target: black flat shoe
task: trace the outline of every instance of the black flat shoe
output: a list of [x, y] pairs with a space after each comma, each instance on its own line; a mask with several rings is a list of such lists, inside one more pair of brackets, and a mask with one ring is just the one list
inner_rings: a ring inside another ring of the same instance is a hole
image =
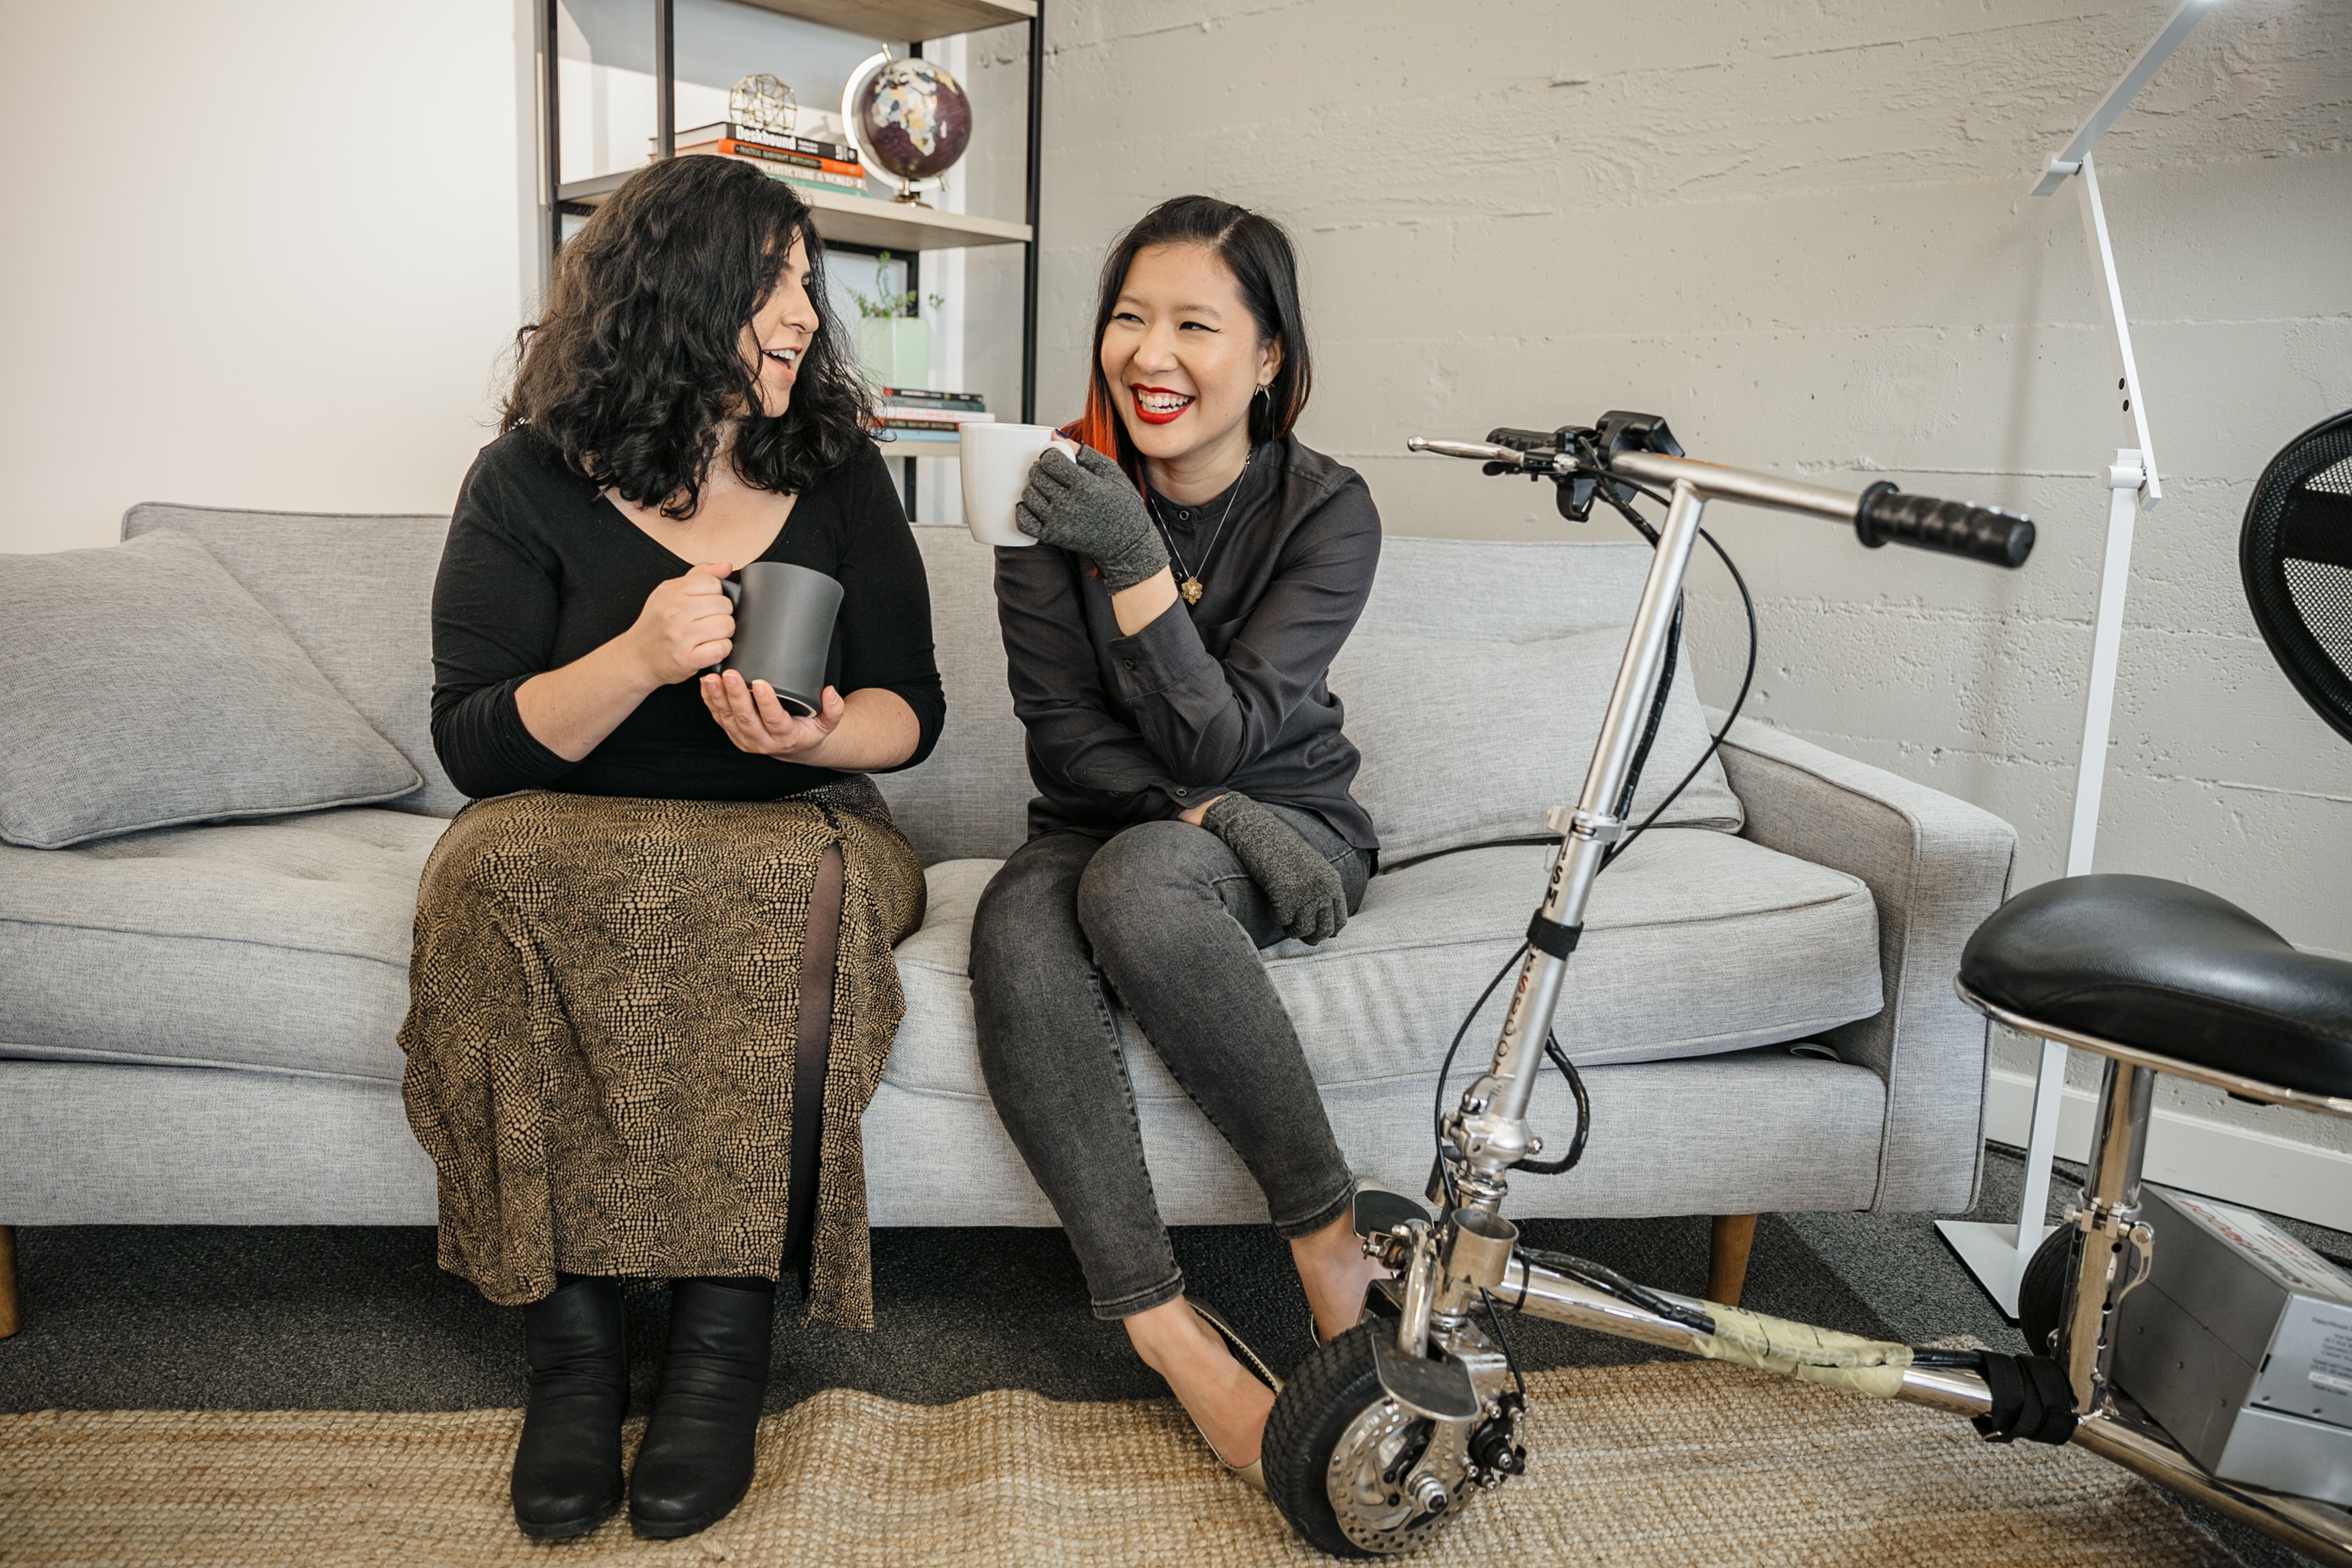
[[628, 1397], [621, 1288], [616, 1278], [565, 1276], [552, 1294], [524, 1307], [530, 1398], [513, 1467], [510, 1493], [517, 1527], [533, 1539], [558, 1539], [590, 1533], [615, 1511], [623, 1497], [621, 1427]]
[[768, 1380], [774, 1286], [767, 1280], [681, 1279], [673, 1283], [669, 1343], [654, 1406], [629, 1478], [629, 1519], [638, 1534], [672, 1539], [698, 1532], [726, 1516], [743, 1498], [753, 1477], [756, 1429]]

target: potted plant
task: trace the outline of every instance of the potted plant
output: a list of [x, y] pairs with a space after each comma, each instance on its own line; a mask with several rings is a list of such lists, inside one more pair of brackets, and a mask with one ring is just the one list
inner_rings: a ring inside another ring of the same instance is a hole
[[[876, 289], [872, 296], [852, 288], [848, 291], [860, 311], [860, 358], [869, 379], [878, 386], [917, 388], [929, 385], [929, 325], [920, 315], [916, 292], [889, 290], [891, 254], [884, 250], [877, 256]], [[934, 310], [944, 305], [944, 297], [934, 293], [927, 297]]]

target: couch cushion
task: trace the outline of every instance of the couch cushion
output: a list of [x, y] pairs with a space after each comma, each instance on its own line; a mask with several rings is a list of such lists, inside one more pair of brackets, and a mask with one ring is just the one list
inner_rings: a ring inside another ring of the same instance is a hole
[[125, 513], [121, 533], [126, 540], [167, 528], [190, 533], [283, 625], [338, 691], [405, 756], [424, 782], [412, 792], [388, 803], [398, 809], [450, 816], [466, 802], [440, 768], [430, 737], [431, 643], [429, 601], [449, 522], [445, 515], [292, 515], [142, 502]]
[[166, 531], [115, 546], [36, 555], [0, 555], [0, 687], [9, 693], [0, 711], [0, 840], [47, 850], [120, 832], [214, 819], [250, 816], [385, 800], [417, 788], [420, 775], [335, 689], [284, 627], [191, 536]]
[[446, 824], [437, 818], [381, 809], [351, 809], [258, 821], [144, 832], [51, 852], [0, 847], [0, 1054], [232, 1067], [398, 1081], [404, 1062], [394, 1036], [404, 1013], [417, 884], [427, 854]]
[[[1333, 663], [1329, 684], [1346, 704], [1345, 730], [1364, 757], [1352, 792], [1372, 816], [1390, 863], [1455, 848], [1536, 837], [1545, 832], [1547, 808], [1578, 798], [1626, 643], [1627, 629], [1653, 556], [1641, 543], [1531, 543], [1390, 538], [1362, 620]], [[1686, 657], [1678, 660], [1664, 717], [1634, 800], [1635, 818], [1646, 816], [1704, 754], [1708, 739]], [[1661, 825], [1738, 830], [1742, 816], [1718, 761], [1710, 758], [1661, 818]]]
[[[1597, 881], [1555, 1029], [1579, 1064], [1629, 1063], [1706, 1055], [1793, 1039], [1879, 1011], [1882, 1003], [1874, 902], [1857, 879], [1712, 831], [1655, 829]], [[1317, 949], [1288, 942], [1263, 955], [1319, 1084], [1330, 1088], [1430, 1077], [1468, 1006], [1518, 943], [1545, 884], [1549, 850], [1518, 845], [1461, 851], [1374, 878], [1361, 909], [1340, 937]], [[927, 924], [898, 949], [909, 1010], [883, 1077], [907, 1090], [984, 1096], [969, 999], [968, 955], [972, 912], [997, 863], [966, 861], [931, 866]], [[1499, 987], [1466, 1040], [1457, 1069], [1466, 1083], [1490, 1052], [1510, 987]], [[1177, 1093], [1165, 1073], [1136, 1069], [1138, 1094]], [[1148, 1048], [1122, 1011], [1131, 1055]]]

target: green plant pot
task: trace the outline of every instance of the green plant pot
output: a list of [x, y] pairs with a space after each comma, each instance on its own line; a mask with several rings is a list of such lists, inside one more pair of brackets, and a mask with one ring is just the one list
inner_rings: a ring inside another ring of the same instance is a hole
[[917, 388], [929, 386], [929, 324], [917, 317], [893, 318], [864, 318], [860, 325], [860, 358], [868, 376], [876, 385]]

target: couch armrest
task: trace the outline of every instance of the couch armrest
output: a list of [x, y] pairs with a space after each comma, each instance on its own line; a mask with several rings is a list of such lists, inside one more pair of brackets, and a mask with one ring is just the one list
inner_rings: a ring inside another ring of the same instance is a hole
[[2009, 822], [1956, 798], [1851, 759], [1754, 721], [1741, 720], [1720, 749], [1731, 785], [1746, 811], [1742, 836], [1779, 851], [1854, 875], [1867, 885], [1877, 905], [1884, 1008], [1825, 1036], [1845, 1060], [1872, 1068], [1886, 1083], [1887, 1105], [1874, 1212], [1949, 1212], [1970, 1206], [1981, 1160], [1990, 1024], [1958, 999], [1953, 983], [1968, 936], [2006, 897], [2017, 836]]

